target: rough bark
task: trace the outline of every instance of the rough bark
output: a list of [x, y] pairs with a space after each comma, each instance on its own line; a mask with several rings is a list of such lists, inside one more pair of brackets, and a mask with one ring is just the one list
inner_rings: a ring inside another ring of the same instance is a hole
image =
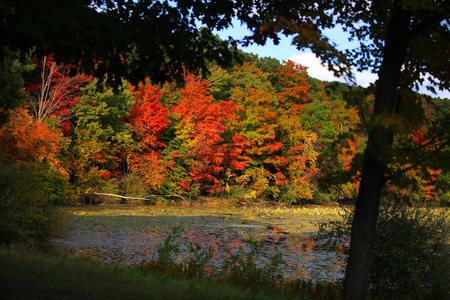
[[[384, 185], [389, 151], [392, 145], [393, 133], [382, 126], [378, 126], [370, 131], [367, 147], [365, 153], [362, 172], [362, 177], [353, 220], [350, 251], [344, 286], [344, 299], [366, 299], [367, 295], [373, 244], [375, 237], [378, 212], [382, 189]], [[410, 19], [409, 15], [401, 10], [400, 6], [395, 6], [392, 16], [387, 28], [387, 33], [383, 59], [379, 74], [379, 78], [375, 98], [374, 111], [375, 115], [396, 113], [399, 106], [398, 88], [402, 65], [403, 65], [407, 48]]]

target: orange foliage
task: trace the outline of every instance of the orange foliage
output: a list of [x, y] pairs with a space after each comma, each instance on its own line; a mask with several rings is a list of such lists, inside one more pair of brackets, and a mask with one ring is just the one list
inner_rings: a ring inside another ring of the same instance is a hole
[[164, 182], [165, 178], [165, 169], [163, 164], [161, 161], [161, 155], [159, 151], [151, 151], [143, 155], [138, 155], [132, 158], [132, 167], [135, 171], [139, 172], [142, 176], [147, 189], [150, 191], [157, 191], [161, 186]]
[[346, 171], [350, 170], [351, 166], [351, 163], [356, 153], [357, 147], [356, 149], [357, 141], [353, 141], [349, 139], [346, 139], [348, 147], [346, 148], [349, 149], [339, 155], [338, 159], [341, 165], [343, 165], [343, 166]]
[[51, 130], [45, 123], [35, 121], [25, 108], [21, 107], [11, 111], [11, 119], [0, 131], [0, 136], [2, 143], [2, 151], [4, 156], [17, 161], [22, 161], [45, 160], [54, 156], [61, 149], [60, 144], [60, 137], [56, 132]]
[[187, 125], [188, 123], [194, 125], [194, 129], [191, 138], [195, 139], [200, 137], [205, 140], [209, 144], [215, 144], [223, 140], [221, 136], [226, 127], [222, 124], [222, 119], [226, 117], [227, 110], [222, 110], [223, 103], [213, 103], [213, 96], [209, 94], [208, 90], [209, 86], [209, 82], [202, 80], [197, 80], [195, 76], [191, 74], [185, 78], [186, 82], [186, 86], [181, 89], [182, 97], [181, 101], [172, 109], [172, 113], [182, 114], [182, 122]]
[[283, 86], [281, 92], [277, 93], [277, 97], [280, 102], [283, 106], [289, 103], [305, 104], [312, 101], [312, 97], [309, 93], [310, 84], [308, 83], [306, 77], [303, 75], [307, 74], [307, 67], [303, 66], [292, 61], [288, 60], [289, 61], [284, 61], [284, 69], [278, 68], [275, 74], [278, 78], [279, 83]]
[[57, 156], [61, 149], [60, 143], [61, 139], [60, 135], [43, 122], [36, 122], [34, 118], [28, 113], [27, 108], [20, 107], [10, 112], [11, 117], [10, 121], [3, 126], [0, 130], [0, 152], [2, 156], [14, 161], [21, 163], [32, 163], [36, 161], [46, 161], [58, 172], [65, 175], [67, 174], [61, 166], [61, 163]]

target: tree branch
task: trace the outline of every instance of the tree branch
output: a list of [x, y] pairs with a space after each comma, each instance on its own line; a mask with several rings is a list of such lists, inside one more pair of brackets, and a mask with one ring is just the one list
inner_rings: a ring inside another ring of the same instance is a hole
[[[405, 173], [410, 170], [417, 166], [417, 164], [412, 164], [406, 168], [402, 169], [399, 170], [392, 174], [388, 168], [387, 171], [389, 174], [389, 176], [385, 177], [385, 182], [387, 182], [393, 179], [397, 178]], [[450, 141], [445, 141], [447, 142], [441, 143], [438, 147], [437, 149], [426, 154], [426, 155], [419, 159], [419, 162], [423, 162], [425, 161], [430, 157], [436, 155], [448, 145], [450, 144]], [[418, 150], [421, 148], [417, 149]]]

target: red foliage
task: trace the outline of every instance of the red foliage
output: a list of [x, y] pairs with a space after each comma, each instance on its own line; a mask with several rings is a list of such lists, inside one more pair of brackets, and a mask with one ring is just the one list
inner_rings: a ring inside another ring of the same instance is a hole
[[213, 103], [213, 96], [208, 92], [209, 82], [197, 79], [194, 75], [190, 74], [185, 77], [186, 82], [186, 86], [181, 89], [182, 98], [175, 107], [173, 107], [172, 112], [181, 116], [181, 121], [185, 128], [190, 128], [188, 135], [183, 136], [188, 146], [189, 158], [192, 160], [190, 169], [188, 173], [192, 181], [202, 183], [203, 187], [207, 187], [210, 192], [216, 192], [222, 189], [221, 183], [216, 177], [223, 169], [226, 154], [226, 145], [221, 143], [223, 140], [222, 135], [226, 128], [224, 121], [231, 117], [231, 113], [235, 110], [235, 104], [226, 102]]
[[162, 133], [167, 127], [170, 122], [167, 115], [168, 109], [163, 106], [159, 100], [161, 96], [160, 89], [151, 85], [144, 85], [140, 84], [138, 88], [131, 87], [130, 89], [134, 96], [135, 104], [129, 117], [130, 123], [134, 131], [144, 148], [161, 148], [165, 146], [162, 142], [158, 141]]
[[108, 171], [105, 171], [102, 175], [102, 176], [105, 180], [109, 179], [109, 178], [111, 175], [112, 174]]
[[[81, 93], [80, 90], [81, 86], [92, 81], [93, 77], [78, 73], [72, 77], [70, 73], [77, 68], [73, 65], [57, 65], [53, 59], [53, 55], [50, 55], [42, 62], [36, 64], [40, 74], [39, 81], [32, 83], [27, 83], [26, 87], [26, 91], [36, 94], [38, 99], [36, 104], [41, 107], [37, 110], [41, 112], [48, 110], [49, 114], [59, 117], [63, 120], [62, 125], [64, 134], [68, 134], [71, 127], [70, 123], [64, 119], [71, 115], [70, 108], [77, 104], [77, 99]], [[38, 121], [42, 121], [42, 118], [46, 116], [39, 113], [35, 112]]]
[[232, 144], [228, 146], [230, 147], [226, 153], [225, 158], [230, 166], [236, 170], [242, 170], [249, 166], [249, 165], [252, 160], [251, 158], [243, 155], [248, 152], [248, 148], [251, 144], [245, 137], [235, 132], [232, 138]]
[[288, 60], [289, 61], [284, 61], [284, 68], [278, 68], [275, 74], [278, 78], [279, 82], [283, 87], [281, 91], [276, 95], [283, 106], [288, 103], [304, 104], [312, 101], [313, 96], [309, 94], [310, 83], [309, 85], [306, 78], [303, 74], [307, 74], [307, 67], [303, 66], [292, 61]]

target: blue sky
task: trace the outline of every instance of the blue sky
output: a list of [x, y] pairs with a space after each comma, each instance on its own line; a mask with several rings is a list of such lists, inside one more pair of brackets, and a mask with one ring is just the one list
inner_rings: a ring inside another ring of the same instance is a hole
[[[300, 64], [308, 67], [308, 73], [313, 77], [327, 81], [338, 81], [345, 82], [345, 78], [337, 78], [333, 76], [317, 57], [308, 50], [306, 51], [297, 50], [291, 43], [291, 38], [282, 36], [279, 45], [274, 45], [271, 40], [265, 46], [253, 45], [246, 47], [239, 47], [245, 51], [257, 54], [261, 57], [272, 57], [281, 61], [290, 59]], [[338, 48], [342, 50], [352, 48], [352, 43], [348, 41], [347, 34], [340, 29], [336, 28], [325, 32], [325, 35], [332, 41], [337, 44]], [[250, 33], [245, 27], [240, 25], [239, 21], [233, 21], [233, 27], [216, 33], [223, 39], [228, 39], [229, 35], [235, 39], [241, 39]], [[356, 72], [356, 80], [358, 85], [367, 86], [376, 80], [377, 76], [368, 71], [366, 72]], [[424, 88], [420, 88], [419, 92], [436, 97], [446, 98], [450, 98], [450, 91], [438, 91], [437, 95], [433, 94]]]

